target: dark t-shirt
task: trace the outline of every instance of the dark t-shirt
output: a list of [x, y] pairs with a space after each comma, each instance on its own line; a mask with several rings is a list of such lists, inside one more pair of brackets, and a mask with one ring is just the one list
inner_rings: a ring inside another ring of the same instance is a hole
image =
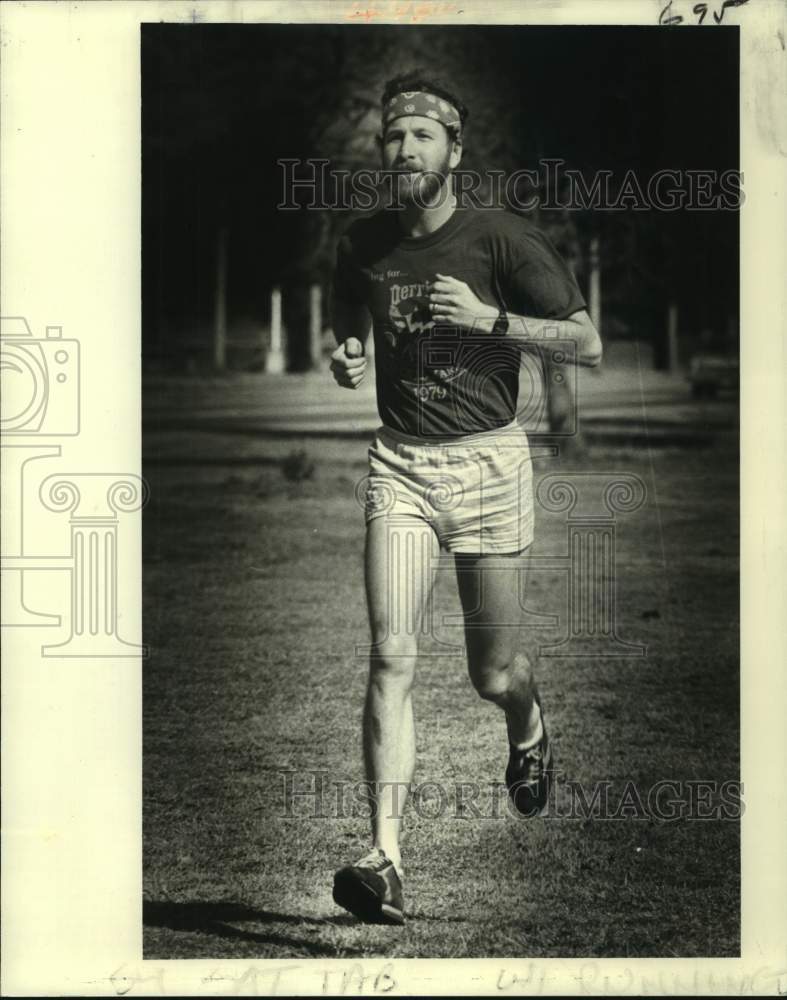
[[424, 237], [403, 237], [396, 211], [382, 211], [352, 223], [339, 243], [333, 289], [334, 297], [350, 303], [367, 305], [372, 315], [377, 379], [377, 405], [383, 425], [417, 437], [466, 435], [505, 426], [515, 418], [521, 353], [512, 338], [434, 322], [428, 308], [428, 285], [439, 273], [464, 281], [482, 302], [524, 317], [564, 319], [586, 306], [572, 274], [547, 237], [527, 221], [504, 210], [458, 208], [438, 230]]

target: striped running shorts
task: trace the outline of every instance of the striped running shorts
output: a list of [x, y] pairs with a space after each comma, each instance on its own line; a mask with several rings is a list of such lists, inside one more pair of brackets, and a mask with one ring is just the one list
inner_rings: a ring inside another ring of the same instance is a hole
[[362, 496], [367, 524], [373, 519], [416, 517], [430, 524], [444, 549], [450, 552], [468, 554], [509, 554], [522, 551], [532, 543], [534, 522], [531, 456], [526, 432], [516, 422], [504, 428], [456, 438], [425, 439], [408, 436], [385, 426], [379, 427], [368, 451], [369, 473]]

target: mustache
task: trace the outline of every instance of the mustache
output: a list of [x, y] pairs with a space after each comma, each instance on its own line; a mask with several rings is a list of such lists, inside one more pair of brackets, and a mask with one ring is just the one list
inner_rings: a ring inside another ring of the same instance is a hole
[[394, 164], [389, 170], [382, 171], [382, 173], [386, 173], [398, 175], [403, 175], [418, 174], [427, 177], [433, 177], [443, 179], [448, 175], [449, 171], [444, 169], [419, 167], [408, 165], [403, 166]]

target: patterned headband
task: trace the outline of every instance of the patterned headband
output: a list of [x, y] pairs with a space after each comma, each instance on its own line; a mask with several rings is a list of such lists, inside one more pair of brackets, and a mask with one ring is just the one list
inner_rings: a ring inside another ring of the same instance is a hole
[[448, 128], [459, 134], [461, 130], [461, 120], [458, 110], [448, 102], [432, 94], [424, 92], [404, 92], [394, 96], [383, 108], [383, 129], [385, 130], [392, 120], [403, 116], [412, 115], [420, 115], [440, 121]]

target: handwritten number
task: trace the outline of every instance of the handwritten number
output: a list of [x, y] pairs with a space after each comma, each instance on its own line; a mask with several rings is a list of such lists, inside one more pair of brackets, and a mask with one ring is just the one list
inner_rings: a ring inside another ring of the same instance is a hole
[[[659, 25], [675, 25], [683, 23], [684, 19], [681, 15], [673, 14], [673, 0], [668, 1], [661, 11], [658, 21]], [[744, 6], [750, 0], [723, 0], [719, 12], [713, 11], [713, 19], [716, 24], [721, 24], [726, 10]], [[698, 24], [702, 24], [708, 12], [708, 3], [700, 2], [693, 6], [692, 11], [698, 18]]]
[[742, 6], [749, 1], [747, 0], [724, 0], [721, 11], [717, 19], [717, 23], [720, 23], [727, 8], [732, 8]]
[[682, 23], [683, 17], [679, 15], [672, 15], [672, 0], [670, 0], [661, 12], [658, 23], [661, 25], [670, 25]]

